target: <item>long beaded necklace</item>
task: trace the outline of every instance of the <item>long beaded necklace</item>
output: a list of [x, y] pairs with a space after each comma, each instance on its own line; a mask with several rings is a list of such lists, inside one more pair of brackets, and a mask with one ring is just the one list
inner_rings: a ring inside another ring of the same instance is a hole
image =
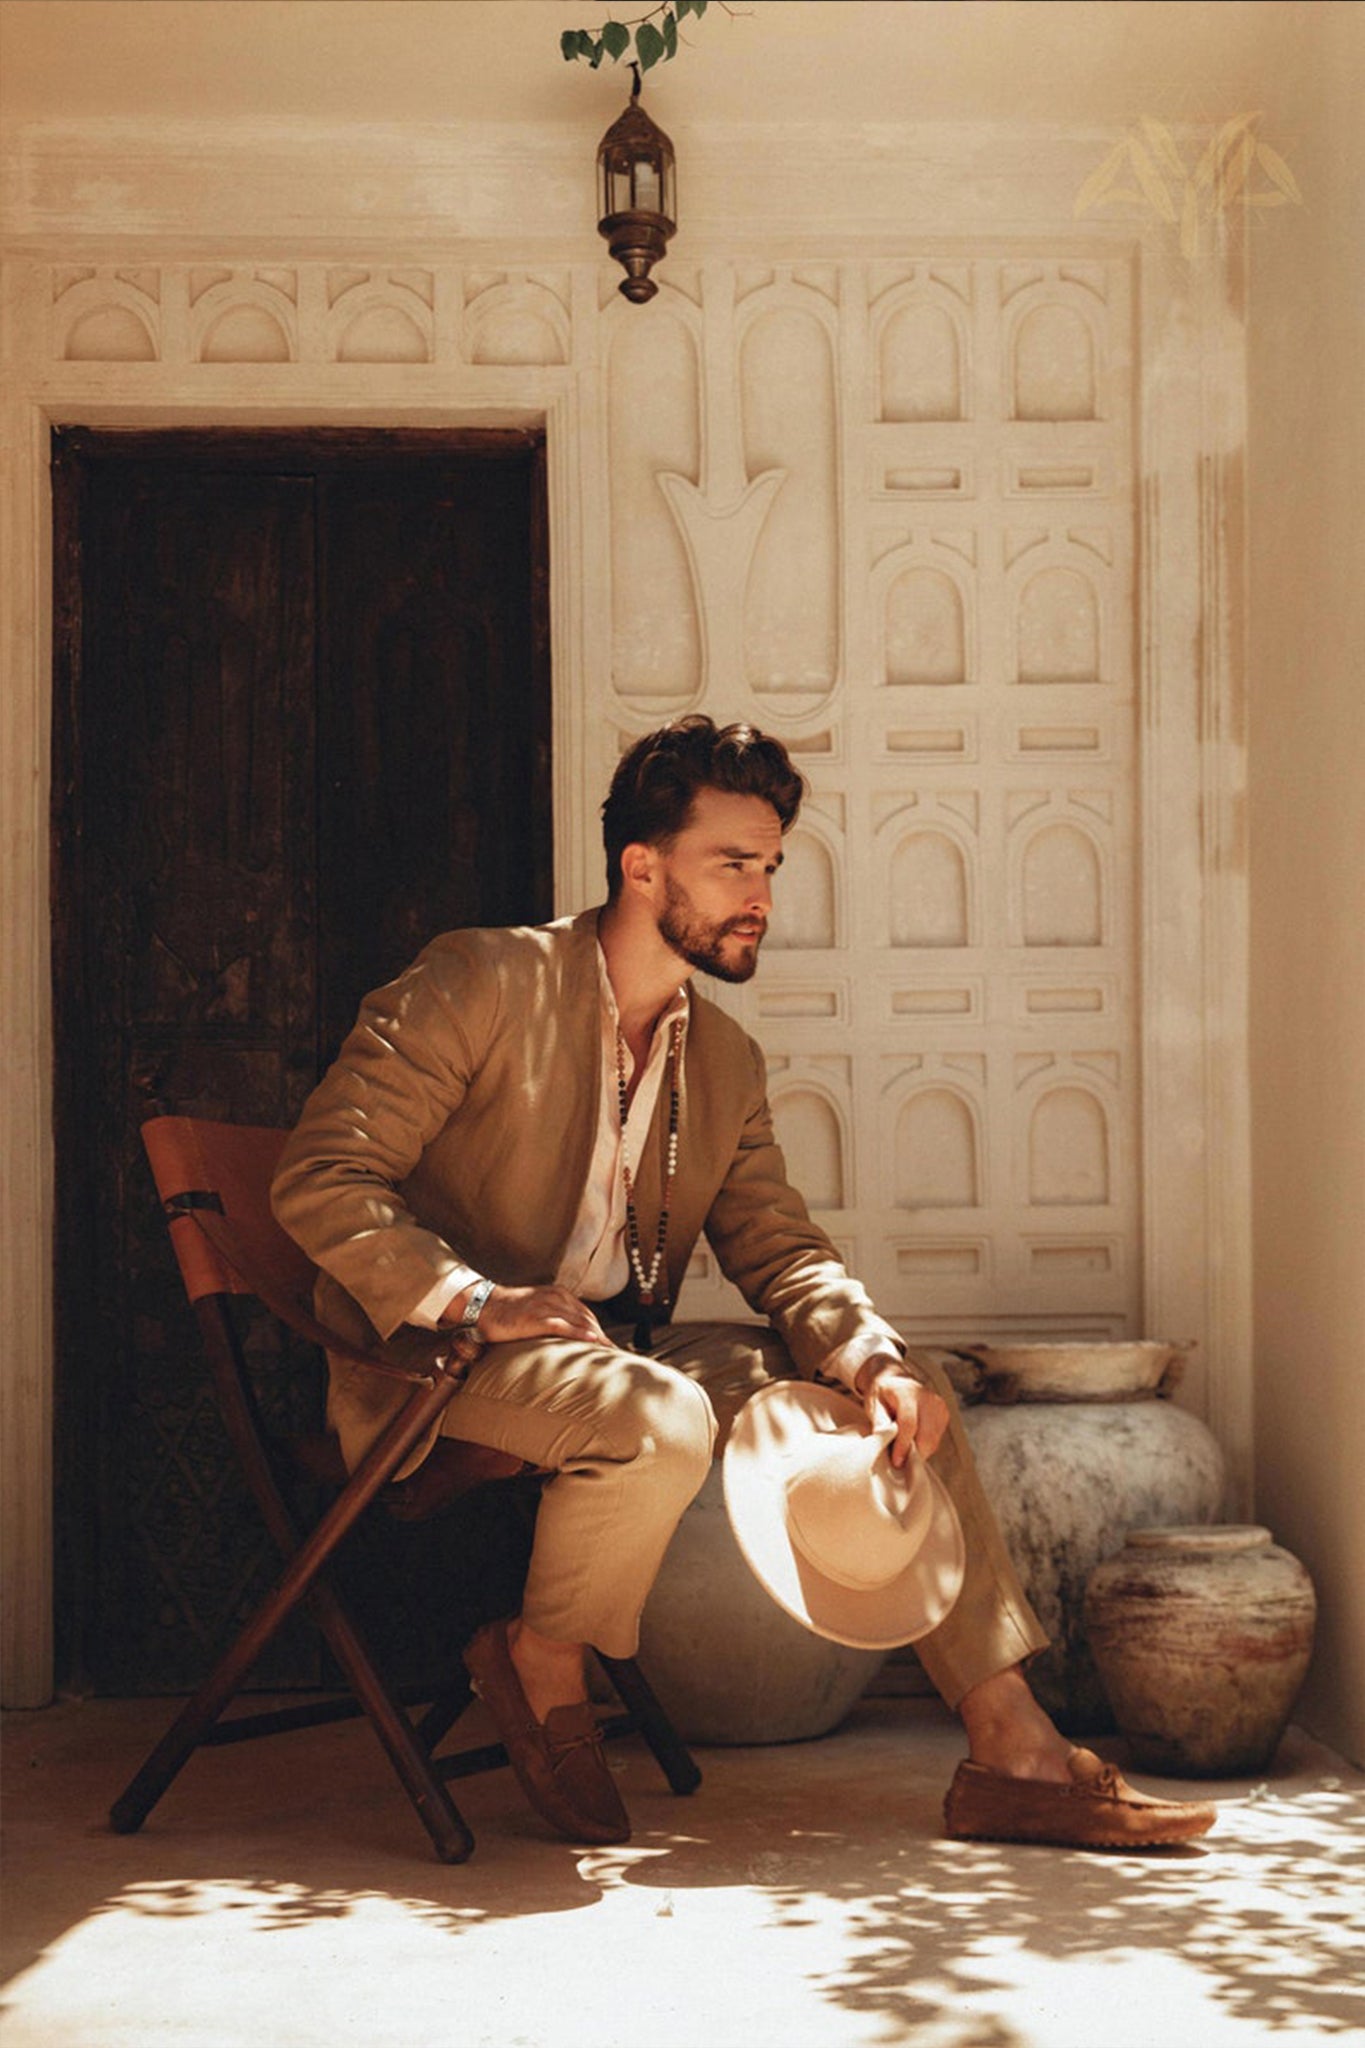
[[651, 1351], [653, 1326], [661, 1320], [668, 1301], [667, 1278], [664, 1262], [678, 1154], [680, 1110], [680, 1080], [684, 1029], [681, 1017], [671, 1025], [668, 1057], [670, 1104], [663, 1197], [649, 1270], [644, 1267], [634, 1195], [634, 1181], [625, 1153], [625, 1134], [629, 1107], [625, 1040], [618, 1024], [616, 1032], [616, 1060], [619, 1114], [622, 1137], [622, 1176], [626, 1201], [626, 1248], [641, 1314], [633, 1335], [634, 1351], [648, 1355]]

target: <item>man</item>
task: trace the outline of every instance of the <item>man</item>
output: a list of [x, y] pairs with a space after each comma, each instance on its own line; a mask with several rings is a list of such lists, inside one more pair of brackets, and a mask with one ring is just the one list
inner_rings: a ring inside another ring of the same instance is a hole
[[[977, 1480], [949, 1388], [931, 1361], [909, 1357], [789, 1185], [772, 1133], [761, 1052], [734, 1022], [691, 988], [696, 972], [739, 984], [754, 974], [787, 832], [805, 791], [780, 742], [749, 729], [692, 716], [644, 737], [621, 761], [603, 810], [609, 900], [599, 909], [540, 928], [459, 931], [435, 940], [406, 974], [372, 996], [286, 1148], [275, 1187], [276, 1214], [321, 1270], [318, 1307], [332, 1326], [410, 1357], [443, 1325], [473, 1329], [485, 1346], [441, 1422], [443, 1433], [509, 1452], [547, 1470], [521, 1615], [479, 1631], [465, 1657], [533, 1805], [561, 1831], [580, 1841], [625, 1840], [630, 1826], [597, 1741], [585, 1683], [585, 1647], [632, 1655], [640, 1611], [679, 1517], [703, 1481], [718, 1438], [746, 1396], [778, 1374], [835, 1381], [893, 1432], [892, 1463], [933, 1456], [967, 1536], [967, 1572], [953, 1612], [918, 1645], [928, 1672], [965, 1724], [971, 1753], [948, 1794], [949, 1831], [973, 1837], [1141, 1845], [1189, 1839], [1212, 1824], [1212, 1808], [1146, 1800], [1088, 1752], [1073, 1749], [1033, 1700], [1020, 1668], [1046, 1641], [1024, 1598]], [[704, 1231], [724, 1271], [771, 1327], [673, 1325], [671, 1315], [694, 1243]], [[354, 1466], [404, 1394], [396, 1382], [333, 1360], [328, 1413]]]

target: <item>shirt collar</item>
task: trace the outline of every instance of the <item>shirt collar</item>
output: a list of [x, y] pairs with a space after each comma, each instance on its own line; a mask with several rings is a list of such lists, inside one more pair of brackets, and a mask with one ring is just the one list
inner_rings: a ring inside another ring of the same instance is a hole
[[[619, 1011], [607, 967], [606, 957], [599, 941], [595, 944], [599, 989], [606, 1017], [614, 1028], [619, 1026]], [[656, 1022], [654, 1037], [676, 1020], [684, 1021], [690, 1016], [690, 992], [688, 982], [682, 982]]]

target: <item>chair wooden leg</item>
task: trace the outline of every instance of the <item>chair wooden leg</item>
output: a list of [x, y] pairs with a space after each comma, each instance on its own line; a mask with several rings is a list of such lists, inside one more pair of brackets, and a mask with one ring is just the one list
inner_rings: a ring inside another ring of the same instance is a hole
[[679, 1795], [690, 1794], [700, 1784], [702, 1774], [647, 1682], [635, 1659], [614, 1659], [597, 1650], [598, 1660], [627, 1710], [635, 1721], [659, 1764], [672, 1790]]
[[[216, 1720], [290, 1612], [307, 1597], [443, 1862], [463, 1861], [473, 1849], [473, 1838], [446, 1792], [409, 1720], [379, 1675], [356, 1628], [328, 1582], [318, 1576], [335, 1547], [452, 1396], [455, 1384], [439, 1381], [413, 1398], [363, 1463], [347, 1488], [288, 1558], [279, 1580], [111, 1809], [110, 1823], [116, 1833], [134, 1833]], [[272, 1482], [257, 1492], [281, 1547], [287, 1549], [293, 1528]]]
[[[375, 1668], [361, 1636], [327, 1580], [313, 1585], [307, 1599], [350, 1685], [381, 1742], [413, 1806], [431, 1838], [439, 1861], [456, 1864], [469, 1858], [475, 1840], [436, 1772], [416, 1731]], [[115, 1833], [135, 1833], [237, 1690], [274, 1628], [261, 1633], [262, 1609], [195, 1694], [112, 1807], [109, 1820]]]

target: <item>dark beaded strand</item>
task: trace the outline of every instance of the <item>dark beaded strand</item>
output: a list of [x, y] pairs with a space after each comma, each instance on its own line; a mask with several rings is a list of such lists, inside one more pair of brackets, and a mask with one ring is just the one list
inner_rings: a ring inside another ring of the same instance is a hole
[[639, 1306], [643, 1312], [633, 1334], [633, 1349], [647, 1356], [652, 1350], [652, 1326], [662, 1318], [651, 1312], [668, 1306], [667, 1279], [664, 1262], [678, 1153], [680, 1110], [680, 1083], [683, 1025], [681, 1018], [671, 1026], [669, 1055], [670, 1107], [664, 1189], [655, 1242], [648, 1273], [644, 1269], [634, 1197], [634, 1180], [625, 1156], [624, 1143], [629, 1103], [625, 1064], [626, 1046], [618, 1024], [616, 1036], [616, 1057], [619, 1113], [622, 1136], [622, 1176], [626, 1200], [626, 1244], [631, 1273], [636, 1283]]

